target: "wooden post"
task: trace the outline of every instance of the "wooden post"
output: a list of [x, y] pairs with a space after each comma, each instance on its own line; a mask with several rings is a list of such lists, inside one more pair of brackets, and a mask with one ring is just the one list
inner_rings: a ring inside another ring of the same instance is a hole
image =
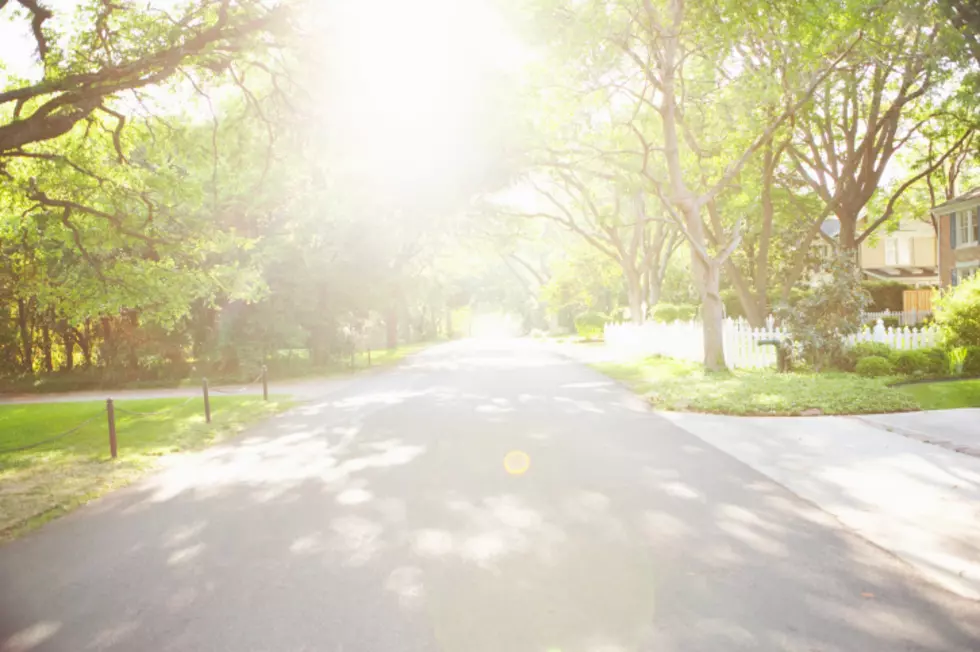
[[205, 411], [206, 423], [211, 423], [211, 412], [209, 399], [208, 384], [206, 378], [202, 378], [202, 385]]
[[369, 346], [367, 349], [367, 364], [369, 367], [372, 365], [371, 354], [371, 350]]
[[262, 376], [263, 396], [263, 400], [268, 401], [268, 392], [267, 373], [267, 369], [266, 365], [262, 365]]
[[117, 456], [117, 442], [115, 422], [113, 400], [109, 397], [106, 401], [107, 416], [109, 432], [109, 439], [111, 458], [115, 459]]

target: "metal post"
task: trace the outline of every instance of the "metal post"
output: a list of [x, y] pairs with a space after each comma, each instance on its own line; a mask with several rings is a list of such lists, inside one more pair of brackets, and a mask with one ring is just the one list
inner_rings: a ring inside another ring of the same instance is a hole
[[267, 368], [264, 364], [262, 367], [262, 376], [263, 396], [263, 400], [268, 401], [268, 391], [267, 372]]
[[202, 383], [204, 403], [205, 411], [206, 423], [211, 423], [211, 412], [209, 398], [207, 378], [202, 378]]
[[106, 401], [107, 416], [109, 432], [109, 440], [111, 456], [114, 460], [117, 456], [117, 443], [114, 410], [113, 400], [109, 397]]

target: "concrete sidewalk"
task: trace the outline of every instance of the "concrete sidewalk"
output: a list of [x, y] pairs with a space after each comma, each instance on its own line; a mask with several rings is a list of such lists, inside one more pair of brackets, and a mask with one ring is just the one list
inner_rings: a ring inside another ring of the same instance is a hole
[[897, 433], [962, 453], [980, 457], [980, 408], [961, 408], [957, 409], [861, 416], [856, 418]]
[[739, 460], [838, 518], [843, 524], [917, 568], [930, 579], [963, 596], [980, 600], [980, 459], [890, 432], [870, 421], [846, 417], [737, 417], [690, 413], [660, 412], [661, 416]]

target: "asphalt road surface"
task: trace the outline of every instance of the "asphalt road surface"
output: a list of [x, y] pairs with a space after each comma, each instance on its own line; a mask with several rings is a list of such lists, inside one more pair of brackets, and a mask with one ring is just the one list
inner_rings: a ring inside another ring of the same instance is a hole
[[0, 636], [1, 650], [118, 651], [535, 652], [655, 652], [980, 650], [980, 605], [935, 588], [887, 553], [848, 533], [832, 518], [740, 463], [655, 416], [609, 379], [528, 342], [467, 342], [439, 346], [388, 372], [367, 376], [253, 429], [233, 442], [181, 459], [144, 482], [115, 493], [0, 549]]

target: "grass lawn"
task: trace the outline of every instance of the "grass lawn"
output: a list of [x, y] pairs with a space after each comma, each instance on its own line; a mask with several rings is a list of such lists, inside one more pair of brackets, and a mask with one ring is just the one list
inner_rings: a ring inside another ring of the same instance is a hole
[[625, 383], [636, 392], [645, 396], [655, 408], [669, 410], [687, 410], [738, 415], [798, 415], [808, 410], [818, 409], [823, 414], [850, 414], [906, 411], [919, 409], [919, 405], [914, 395], [885, 386], [885, 379], [870, 379], [843, 373], [793, 373], [781, 374], [768, 370], [739, 370], [717, 373], [706, 372], [698, 365], [672, 359], [652, 357], [632, 362], [600, 362], [593, 365], [598, 370]]
[[980, 379], [914, 384], [899, 386], [894, 389], [912, 397], [918, 402], [922, 409], [929, 410], [971, 407], [980, 407]]
[[[0, 540], [11, 538], [113, 489], [127, 484], [155, 465], [160, 456], [200, 448], [228, 437], [252, 422], [291, 406], [287, 397], [271, 396], [267, 403], [259, 397], [228, 397], [212, 396], [212, 424], [205, 424], [202, 399], [152, 399], [115, 402], [118, 451], [117, 460], [110, 459], [105, 405], [103, 401], [66, 403], [0, 405], [0, 452], [42, 441], [67, 430], [88, 419], [93, 419], [77, 431], [62, 438], [27, 450], [0, 453]], [[123, 410], [135, 412], [160, 412], [151, 416], [128, 415]]]

